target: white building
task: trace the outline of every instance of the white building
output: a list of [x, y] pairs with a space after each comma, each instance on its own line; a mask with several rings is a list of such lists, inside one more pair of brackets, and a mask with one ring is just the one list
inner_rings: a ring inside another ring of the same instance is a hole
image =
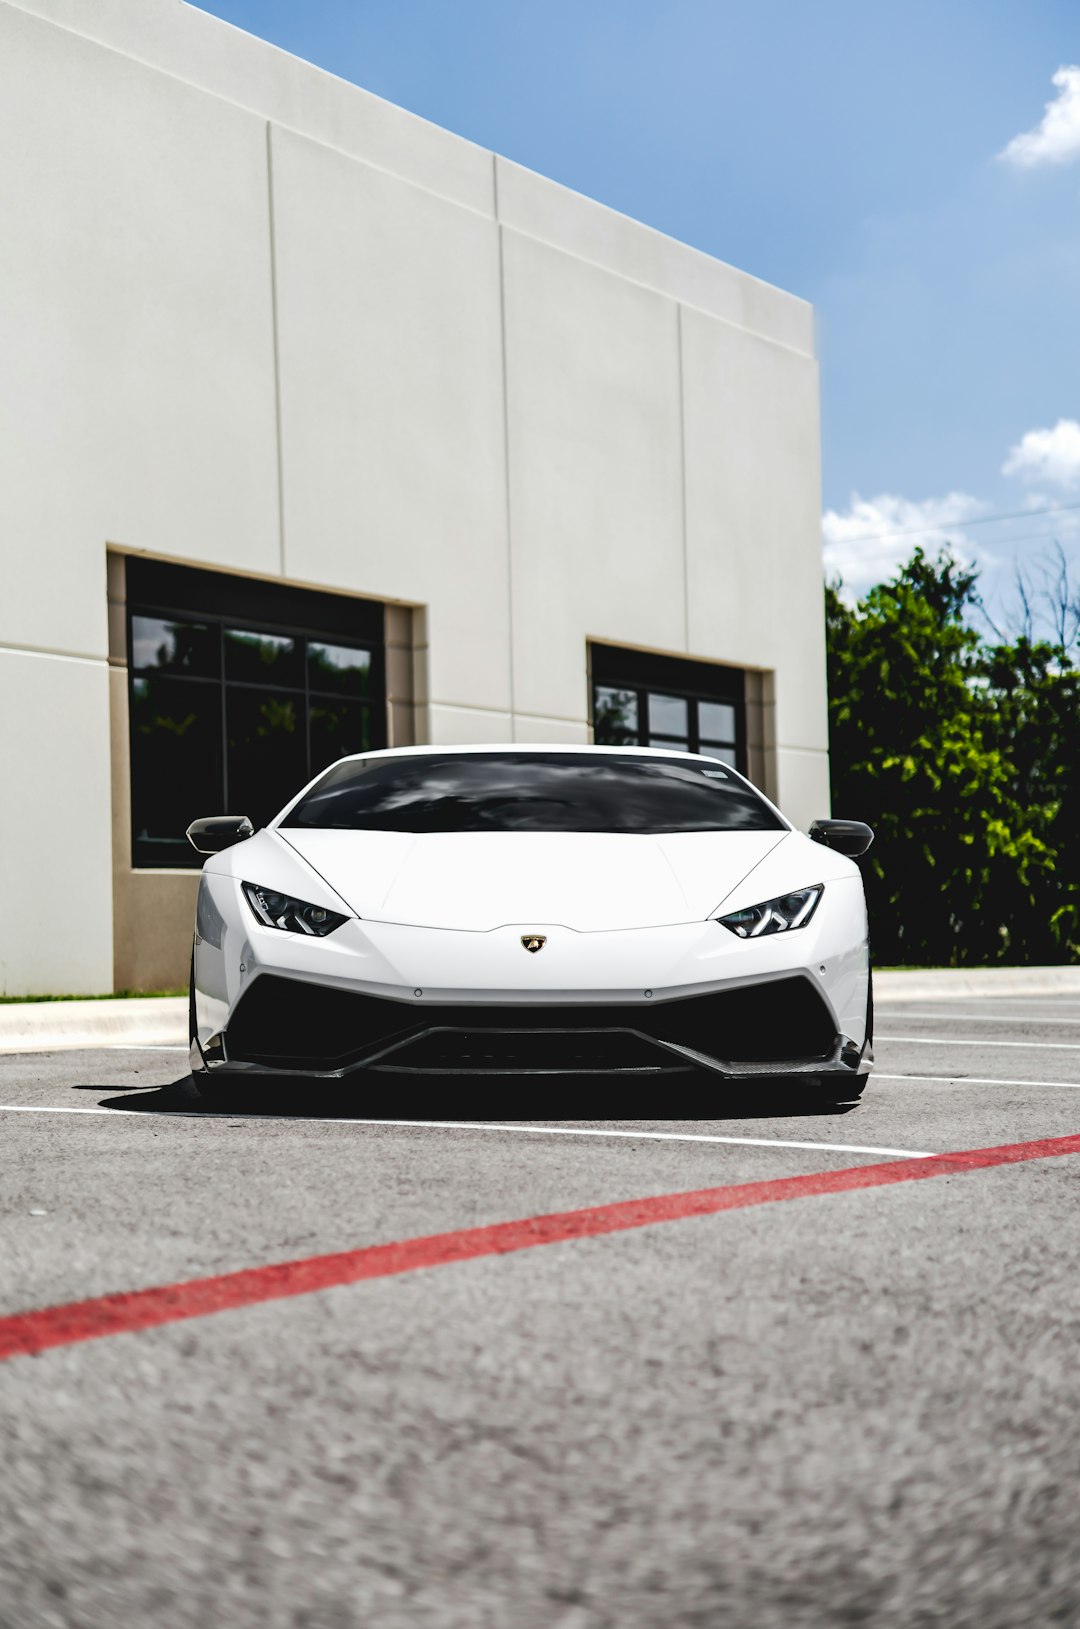
[[14, 993], [169, 987], [186, 982], [196, 861], [181, 838], [192, 816], [229, 810], [263, 819], [321, 763], [369, 742], [587, 741], [591, 737], [717, 743], [802, 825], [829, 809], [819, 512], [818, 388], [810, 307], [794, 298], [454, 136], [176, 0], [0, 0], [0, 852], [3, 856], [0, 991]]

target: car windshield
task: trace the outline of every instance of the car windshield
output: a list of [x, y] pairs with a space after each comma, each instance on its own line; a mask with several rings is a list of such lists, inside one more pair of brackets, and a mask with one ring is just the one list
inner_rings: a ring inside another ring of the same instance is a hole
[[418, 834], [509, 831], [659, 834], [698, 831], [759, 831], [787, 829], [753, 788], [717, 762], [603, 753], [486, 753], [432, 754], [344, 761], [331, 768], [280, 823], [285, 828], [400, 831]]

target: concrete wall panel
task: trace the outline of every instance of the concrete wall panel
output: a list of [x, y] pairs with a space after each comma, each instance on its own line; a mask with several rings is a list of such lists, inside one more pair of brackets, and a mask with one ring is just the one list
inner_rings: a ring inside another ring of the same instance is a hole
[[[778, 752], [778, 794], [775, 800], [787, 817], [801, 830], [807, 830], [814, 819], [829, 817], [831, 811], [828, 754], [823, 751], [806, 751], [780, 748]], [[839, 810], [839, 814], [846, 818], [859, 818], [858, 812]]]
[[0, 650], [0, 852], [4, 857], [4, 908], [0, 916], [0, 994], [50, 993], [91, 994], [111, 991], [113, 966], [108, 671], [106, 663]]
[[810, 354], [813, 347], [812, 309], [807, 303], [666, 235], [499, 156], [496, 160], [497, 209], [503, 224], [680, 300], [684, 303]]
[[517, 713], [514, 720], [514, 742], [543, 743], [563, 745], [588, 745], [590, 741], [590, 730], [587, 722], [573, 722], [562, 719], [552, 719]]
[[5, 0], [11, 4], [94, 39], [286, 127], [294, 129], [481, 212], [493, 214], [492, 155], [480, 147], [181, 0]]
[[776, 728], [779, 747], [827, 749], [823, 593], [820, 547], [819, 461], [816, 364], [809, 359], [686, 309], [682, 314], [690, 648], [701, 655], [775, 670]]
[[437, 745], [467, 745], [473, 743], [506, 743], [513, 740], [513, 721], [509, 713], [434, 704], [427, 709], [427, 741]]
[[514, 613], [515, 706], [520, 712], [581, 722], [587, 718], [585, 647], [587, 635], [675, 651], [685, 649], [679, 378], [676, 306], [653, 292], [508, 230], [504, 233], [509, 461]]
[[264, 125], [233, 107], [9, 6], [0, 6], [0, 219], [6, 223], [0, 260], [0, 353], [4, 358], [0, 411], [0, 530], [15, 559], [0, 597], [0, 642], [105, 655], [104, 547], [107, 541], [264, 572], [279, 568]]
[[494, 224], [400, 181], [287, 133], [273, 132], [273, 171], [282, 408], [286, 572], [291, 576], [429, 604], [431, 700], [493, 708], [509, 707], [509, 615], [498, 248]]

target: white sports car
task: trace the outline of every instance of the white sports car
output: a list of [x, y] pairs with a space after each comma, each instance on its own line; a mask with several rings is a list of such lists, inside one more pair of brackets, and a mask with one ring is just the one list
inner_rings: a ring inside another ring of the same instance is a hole
[[801, 1076], [808, 1091], [839, 1101], [857, 1096], [872, 1062], [872, 1005], [864, 892], [854, 856], [868, 848], [873, 833], [858, 821], [818, 821], [806, 837], [737, 771], [718, 759], [653, 749], [506, 745], [385, 750], [344, 758], [322, 773], [257, 834], [244, 816], [194, 821], [187, 836], [207, 860], [199, 890], [191, 983], [191, 1065], [203, 1092], [298, 1075], [326, 1081], [374, 1071], [456, 1076], [657, 1074], [701, 1069], [730, 1080]]

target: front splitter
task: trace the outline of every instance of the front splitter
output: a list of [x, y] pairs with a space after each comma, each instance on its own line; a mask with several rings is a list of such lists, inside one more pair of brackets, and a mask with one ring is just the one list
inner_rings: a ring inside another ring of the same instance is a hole
[[[433, 1065], [407, 1059], [408, 1050], [424, 1040], [471, 1034], [467, 1029], [448, 1026], [432, 1026], [410, 1032], [390, 1045], [367, 1052], [335, 1068], [322, 1070], [241, 1060], [204, 1058], [196, 1040], [190, 1044], [191, 1074], [209, 1079], [284, 1081], [298, 1078], [329, 1084], [372, 1073], [438, 1077], [501, 1078], [548, 1076], [608, 1078], [708, 1072], [729, 1083], [810, 1078], [832, 1083], [863, 1081], [873, 1066], [873, 1053], [869, 1041], [860, 1049], [855, 1042], [839, 1034], [828, 1056], [760, 1061], [717, 1059], [691, 1048], [628, 1028], [585, 1032], [593, 1039], [634, 1040], [655, 1052], [657, 1061], [631, 1065], [544, 1067], [499, 1064], [488, 1068], [472, 1062], [461, 1066]], [[583, 1032], [485, 1028], [485, 1036], [506, 1038], [565, 1034], [580, 1038]]]

